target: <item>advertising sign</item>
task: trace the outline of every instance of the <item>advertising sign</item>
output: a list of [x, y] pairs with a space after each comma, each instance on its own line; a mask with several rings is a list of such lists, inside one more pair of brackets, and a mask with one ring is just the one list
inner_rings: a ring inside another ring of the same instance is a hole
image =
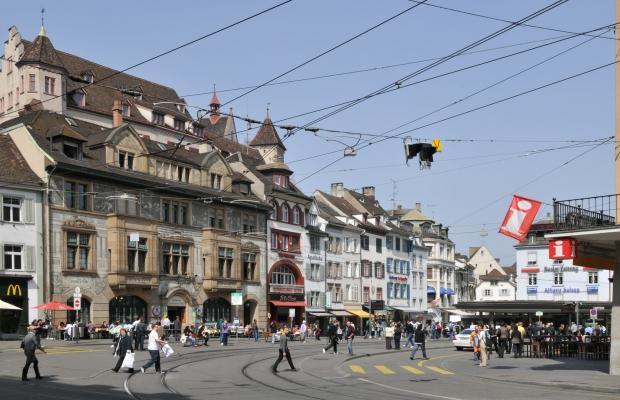
[[525, 239], [541, 205], [541, 202], [516, 195], [514, 195], [509, 209], [499, 230], [499, 233], [516, 239], [520, 241]]
[[569, 239], [562, 239], [560, 240], [553, 240], [549, 241], [549, 258], [555, 260], [559, 260], [574, 259], [577, 254], [577, 245], [575, 240]]

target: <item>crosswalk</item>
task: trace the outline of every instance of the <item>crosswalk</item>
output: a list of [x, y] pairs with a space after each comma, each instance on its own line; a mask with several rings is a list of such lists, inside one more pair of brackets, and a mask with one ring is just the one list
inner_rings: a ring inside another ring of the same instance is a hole
[[[409, 365], [392, 366], [380, 365], [374, 365], [366, 368], [373, 368], [371, 372], [377, 372], [383, 375], [395, 375], [398, 373], [408, 373], [416, 375], [424, 375], [431, 372], [443, 375], [453, 375], [453, 372], [439, 367], [433, 366], [418, 365], [419, 368]], [[356, 364], [352, 364], [348, 366], [352, 372], [357, 375], [368, 375], [368, 373], [363, 366]]]

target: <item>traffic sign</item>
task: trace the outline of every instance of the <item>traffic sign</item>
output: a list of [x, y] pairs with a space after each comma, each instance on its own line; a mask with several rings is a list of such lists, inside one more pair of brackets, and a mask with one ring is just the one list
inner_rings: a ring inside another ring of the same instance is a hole
[[598, 315], [598, 309], [596, 308], [591, 308], [590, 311], [590, 318], [592, 319], [596, 319]]
[[543, 312], [541, 311], [536, 311], [535, 315], [538, 316], [543, 316]]
[[295, 316], [295, 308], [289, 308], [289, 316], [290, 318], [294, 318]]
[[81, 298], [77, 297], [75, 297], [73, 301], [73, 308], [76, 310], [81, 310]]

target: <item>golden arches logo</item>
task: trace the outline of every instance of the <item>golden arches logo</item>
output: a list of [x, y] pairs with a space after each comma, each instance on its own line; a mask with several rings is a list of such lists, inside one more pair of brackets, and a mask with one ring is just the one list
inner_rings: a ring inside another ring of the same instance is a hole
[[10, 284], [7, 288], [6, 295], [9, 296], [17, 296], [17, 295], [21, 297], [23, 295], [22, 290], [20, 285], [16, 284]]

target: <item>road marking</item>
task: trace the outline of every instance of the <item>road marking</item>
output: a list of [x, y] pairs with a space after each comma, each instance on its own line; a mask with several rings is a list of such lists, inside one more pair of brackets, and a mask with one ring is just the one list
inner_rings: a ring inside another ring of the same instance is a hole
[[447, 400], [464, 400], [459, 398], [444, 396], [432, 394], [431, 393], [419, 392], [414, 391], [400, 388], [375, 382], [367, 379], [362, 378], [358, 378], [358, 380], [388, 389], [395, 391], [398, 391], [413, 394], [425, 396]]
[[380, 372], [386, 375], [391, 375], [396, 373], [391, 369], [384, 365], [375, 365], [375, 368]]
[[438, 367], [432, 366], [427, 366], [426, 368], [443, 375], [453, 375], [453, 373], [449, 371]]
[[411, 366], [407, 365], [404, 365], [400, 367], [414, 374], [419, 375], [424, 375], [425, 373], [421, 370]]
[[366, 371], [359, 365], [350, 365], [350, 369], [353, 370], [351, 371], [357, 374], [366, 374]]

